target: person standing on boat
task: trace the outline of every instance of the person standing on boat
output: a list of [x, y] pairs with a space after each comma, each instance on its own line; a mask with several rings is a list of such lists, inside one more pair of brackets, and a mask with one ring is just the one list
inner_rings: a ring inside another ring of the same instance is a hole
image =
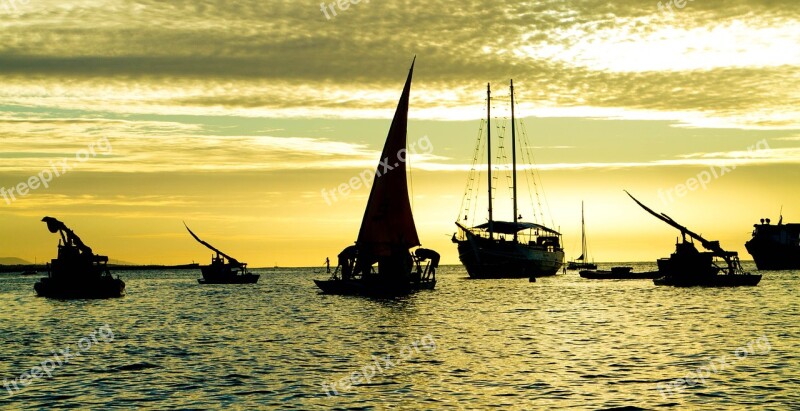
[[354, 244], [345, 248], [338, 256], [338, 262], [342, 269], [342, 280], [349, 280], [352, 275], [353, 262], [355, 261], [357, 254], [357, 248]]

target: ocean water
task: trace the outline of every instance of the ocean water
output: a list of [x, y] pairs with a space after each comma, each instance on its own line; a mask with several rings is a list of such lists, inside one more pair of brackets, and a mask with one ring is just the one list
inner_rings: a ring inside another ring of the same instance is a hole
[[199, 271], [119, 272], [127, 284], [127, 295], [120, 299], [95, 301], [58, 301], [34, 297], [32, 276], [0, 275], [0, 377], [6, 385], [16, 380], [19, 391], [8, 385], [0, 388], [0, 409], [366, 409], [501, 409], [505, 410], [558, 409], [798, 409], [800, 405], [800, 331], [797, 271], [766, 272], [759, 287], [730, 289], [654, 287], [651, 281], [604, 281], [580, 279], [576, 272], [537, 280], [470, 280], [459, 265], [441, 267], [437, 289], [394, 300], [319, 295], [311, 279], [326, 277], [314, 269], [263, 269], [257, 285], [198, 285]]

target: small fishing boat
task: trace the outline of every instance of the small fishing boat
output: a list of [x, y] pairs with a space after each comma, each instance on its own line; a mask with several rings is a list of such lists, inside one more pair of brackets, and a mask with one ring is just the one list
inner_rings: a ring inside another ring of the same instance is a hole
[[[326, 294], [353, 295], [376, 297], [390, 297], [406, 295], [414, 291], [434, 289], [436, 282], [435, 274], [440, 258], [437, 252], [424, 248], [416, 248], [412, 254], [411, 249], [421, 245], [417, 232], [409, 200], [405, 161], [395, 161], [402, 153], [406, 153], [408, 105], [414, 64], [413, 61], [389, 130], [375, 175], [357, 239], [354, 245], [347, 246], [338, 256], [338, 266], [328, 280], [314, 280], [315, 284]], [[386, 162], [395, 164], [386, 168]]]
[[197, 281], [201, 284], [249, 284], [256, 283], [261, 275], [251, 273], [248, 271], [246, 263], [242, 263], [217, 249], [197, 236], [184, 223], [185, 227], [195, 240], [210, 249], [216, 253], [212, 258], [211, 264], [207, 266], [200, 266], [201, 271], [203, 278]]
[[583, 278], [590, 279], [654, 279], [660, 277], [661, 275], [658, 271], [644, 272], [632, 272], [632, 267], [624, 266], [620, 266], [616, 267], [613, 267], [609, 270], [585, 270], [579, 271], [579, 275]]
[[57, 258], [52, 260], [48, 267], [48, 277], [42, 278], [33, 286], [38, 296], [59, 299], [95, 299], [120, 297], [124, 295], [125, 284], [121, 279], [112, 277], [107, 267], [108, 257], [94, 254], [91, 248], [84, 244], [78, 236], [63, 223], [52, 217], [45, 217], [41, 220], [46, 223], [50, 233], [59, 233], [61, 237], [59, 241]]
[[581, 245], [581, 255], [573, 261], [569, 261], [567, 265], [567, 269], [572, 270], [576, 270], [585, 269], [589, 270], [596, 269], [597, 265], [593, 262], [588, 262], [588, 250], [585, 231], [584, 210], [584, 205], [582, 201], [581, 206], [581, 236], [582, 240]]
[[[659, 277], [653, 280], [655, 285], [661, 285], [685, 287], [694, 286], [719, 287], [746, 286], [756, 286], [763, 276], [744, 272], [739, 260], [737, 252], [723, 250], [718, 241], [710, 241], [682, 226], [664, 213], [657, 213], [640, 202], [626, 191], [629, 196], [640, 206], [653, 216], [676, 228], [681, 232], [682, 238], [676, 244], [676, 251], [668, 258], [657, 259]], [[698, 241], [708, 251], [699, 252], [692, 241], [687, 241], [687, 236], [692, 240]]]

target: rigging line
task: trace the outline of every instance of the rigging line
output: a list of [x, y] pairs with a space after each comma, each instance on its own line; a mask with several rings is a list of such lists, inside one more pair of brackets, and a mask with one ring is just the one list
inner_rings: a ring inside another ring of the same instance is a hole
[[468, 173], [468, 176], [462, 198], [462, 202], [459, 208], [457, 217], [455, 221], [461, 221], [461, 216], [463, 211], [465, 218], [469, 213], [469, 209], [471, 201], [471, 194], [474, 185], [473, 180], [475, 177], [476, 171], [475, 166], [477, 162], [477, 157], [480, 151], [480, 147], [481, 135], [483, 127], [483, 119], [481, 119], [475, 146], [473, 153], [472, 165]]
[[[541, 224], [546, 224], [546, 220], [544, 216], [544, 208], [541, 202], [541, 197], [539, 192], [539, 188], [541, 185], [541, 177], [538, 182], [536, 172], [537, 168], [531, 142], [528, 138], [527, 128], [524, 123], [521, 123], [523, 133], [525, 140], [525, 144], [530, 148], [528, 154], [528, 161], [530, 165], [529, 172], [534, 183], [536, 202], [538, 212]], [[544, 191], [543, 185], [541, 190]]]
[[410, 197], [411, 209], [412, 215], [414, 210], [414, 197], [413, 182], [413, 178], [411, 164], [411, 155], [406, 150], [405, 162], [407, 167], [409, 180], [409, 184], [411, 199]]
[[554, 220], [552, 211], [549, 205], [549, 202], [543, 185], [543, 181], [539, 172], [538, 167], [535, 160], [535, 156], [532, 152], [531, 155], [534, 166], [534, 172], [537, 177], [538, 175], [539, 184], [542, 188], [542, 196], [544, 197], [545, 203], [547, 207], [547, 212], [550, 217], [551, 222], [551, 226], [554, 230], [556, 228]]

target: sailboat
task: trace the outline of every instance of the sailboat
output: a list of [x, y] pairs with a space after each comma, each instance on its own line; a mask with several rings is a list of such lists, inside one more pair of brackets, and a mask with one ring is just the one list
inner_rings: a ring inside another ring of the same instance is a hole
[[555, 230], [544, 225], [531, 222], [523, 222], [518, 212], [517, 195], [516, 146], [516, 121], [514, 117], [514, 89], [512, 80], [510, 84], [511, 102], [512, 166], [512, 196], [514, 221], [499, 221], [494, 219], [492, 204], [493, 193], [491, 155], [491, 87], [487, 84], [487, 139], [488, 221], [470, 228], [456, 221], [458, 232], [452, 236], [452, 241], [457, 244], [460, 260], [471, 278], [531, 278], [542, 276], [555, 275], [563, 265], [564, 253], [561, 244], [561, 234]]
[[409, 200], [406, 167], [401, 154], [406, 152], [408, 105], [414, 65], [413, 61], [391, 124], [375, 175], [357, 239], [354, 245], [347, 246], [338, 256], [338, 265], [329, 280], [313, 280], [323, 293], [334, 294], [375, 296], [381, 297], [405, 295], [417, 290], [434, 288], [436, 283], [435, 272], [440, 259], [440, 255], [431, 249], [419, 248], [420, 244]]
[[568, 262], [567, 269], [571, 270], [588, 269], [596, 269], [597, 265], [591, 261], [591, 263], [587, 262], [588, 258], [587, 245], [585, 231], [584, 209], [584, 205], [582, 201], [581, 224], [581, 236], [582, 240], [581, 247], [581, 256], [572, 261]]
[[222, 252], [208, 243], [202, 240], [194, 233], [184, 224], [184, 225], [193, 238], [200, 243], [216, 253], [212, 258], [211, 264], [207, 266], [200, 266], [203, 279], [198, 279], [198, 283], [203, 284], [249, 284], [256, 283], [261, 275], [250, 273], [247, 268], [247, 263], [243, 263], [232, 257]]

